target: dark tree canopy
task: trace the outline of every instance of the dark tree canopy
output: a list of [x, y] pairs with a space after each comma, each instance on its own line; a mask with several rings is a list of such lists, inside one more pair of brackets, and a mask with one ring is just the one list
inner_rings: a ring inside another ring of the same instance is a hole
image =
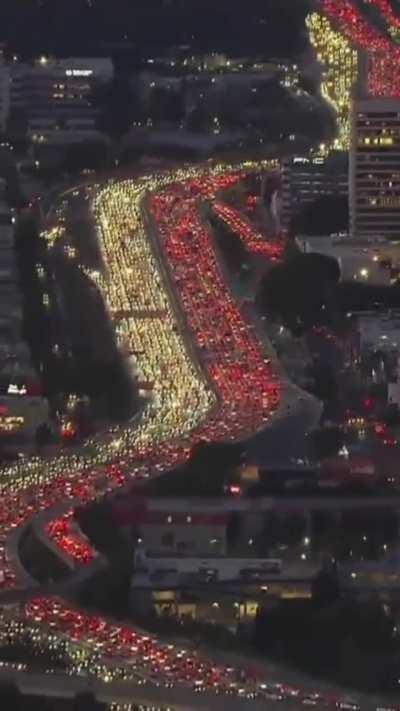
[[317, 235], [321, 235], [344, 232], [348, 232], [349, 226], [349, 220], [348, 199], [344, 196], [323, 196], [304, 206], [294, 217], [292, 223], [292, 228], [296, 234]]
[[340, 596], [337, 575], [334, 570], [321, 570], [314, 579], [312, 585], [312, 597], [314, 605], [322, 608], [330, 605], [340, 598], [338, 597]]
[[[383, 310], [400, 308], [400, 284], [389, 286], [340, 281], [340, 269], [337, 261], [332, 257], [316, 253], [299, 253], [295, 245], [291, 242], [286, 250], [286, 260], [281, 264], [274, 266], [265, 276], [261, 283], [257, 297], [257, 305], [261, 314], [277, 320], [290, 329], [293, 334], [299, 336], [309, 331], [315, 326], [327, 326], [344, 334], [348, 325], [348, 315], [354, 312], [361, 312], [379, 308]], [[327, 380], [327, 374], [321, 373], [321, 378]]]
[[233, 482], [236, 478], [237, 469], [243, 459], [244, 447], [238, 443], [217, 443], [202, 441], [193, 446], [189, 461], [184, 465], [166, 473], [157, 479], [150, 482], [147, 487], [149, 491], [159, 495], [175, 495], [188, 496], [204, 495], [217, 496], [223, 493], [225, 485]]
[[281, 601], [273, 610], [258, 608], [255, 629], [255, 643], [258, 649], [280, 660], [294, 664], [299, 668], [366, 691], [395, 691], [397, 686], [399, 644], [393, 634], [393, 618], [386, 614], [381, 602], [342, 600], [338, 597], [337, 584], [323, 571], [314, 585], [314, 600], [306, 601], [299, 600]]
[[135, 119], [141, 119], [141, 114], [139, 112], [139, 101], [131, 82], [131, 77], [125, 73], [115, 74], [115, 78], [107, 84], [98, 86], [93, 94], [92, 101], [94, 105], [99, 110], [98, 125], [99, 129], [113, 138], [118, 138], [127, 132], [132, 126]]
[[80, 172], [85, 169], [100, 170], [107, 167], [108, 152], [107, 147], [103, 141], [94, 142], [84, 142], [72, 145], [66, 151], [62, 165], [62, 170], [70, 174], [75, 174]]
[[262, 281], [257, 300], [261, 312], [277, 317], [294, 333], [299, 335], [313, 326], [320, 324], [325, 324], [331, 311], [330, 305], [334, 291], [340, 277], [340, 271], [337, 261], [333, 258], [318, 254], [308, 254], [296, 253], [283, 263], [272, 268]]

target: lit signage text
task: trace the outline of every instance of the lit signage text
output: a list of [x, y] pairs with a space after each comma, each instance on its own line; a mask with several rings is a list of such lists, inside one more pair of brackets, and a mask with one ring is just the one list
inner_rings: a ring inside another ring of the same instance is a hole
[[93, 70], [85, 69], [67, 69], [66, 72], [66, 76], [77, 77], [87, 77], [92, 75], [93, 74]]

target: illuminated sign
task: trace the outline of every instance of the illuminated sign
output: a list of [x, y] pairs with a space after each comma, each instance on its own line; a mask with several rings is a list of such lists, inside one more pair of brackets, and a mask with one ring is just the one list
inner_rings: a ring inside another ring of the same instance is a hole
[[77, 77], [87, 77], [92, 75], [93, 74], [93, 70], [85, 69], [67, 69], [66, 72], [66, 76]]

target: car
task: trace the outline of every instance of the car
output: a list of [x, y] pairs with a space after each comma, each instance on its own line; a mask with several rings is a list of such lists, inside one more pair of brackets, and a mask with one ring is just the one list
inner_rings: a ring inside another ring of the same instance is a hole
[[283, 696], [279, 691], [275, 691], [272, 689], [266, 689], [261, 692], [262, 693], [262, 697], [268, 701], [283, 701]]
[[283, 695], [278, 692], [270, 691], [265, 691], [263, 695], [266, 700], [275, 701], [282, 701], [284, 697], [283, 696]]
[[307, 696], [302, 698], [301, 701], [302, 704], [308, 706], [316, 706], [318, 702], [318, 697], [313, 695], [311, 696]]
[[360, 705], [356, 702], [352, 700], [347, 700], [337, 701], [336, 708], [341, 710], [342, 711], [360, 711]]
[[288, 698], [294, 697], [298, 697], [300, 693], [300, 690], [297, 688], [284, 686], [283, 689], [283, 691]]
[[262, 683], [258, 687], [263, 698], [267, 700], [274, 701], [282, 701], [284, 697], [279, 687], [278, 686]]

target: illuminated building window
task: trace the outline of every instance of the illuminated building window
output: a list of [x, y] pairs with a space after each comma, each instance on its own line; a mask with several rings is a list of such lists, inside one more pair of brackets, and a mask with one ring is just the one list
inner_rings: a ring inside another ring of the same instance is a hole
[[18, 431], [23, 427], [25, 420], [23, 416], [6, 416], [0, 415], [0, 434], [7, 434], [14, 433]]

